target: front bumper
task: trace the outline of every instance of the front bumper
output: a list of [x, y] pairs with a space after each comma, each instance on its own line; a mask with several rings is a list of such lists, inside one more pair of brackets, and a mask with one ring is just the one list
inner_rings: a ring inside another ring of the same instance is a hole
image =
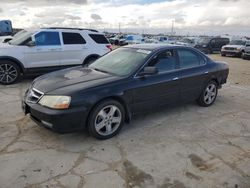
[[41, 126], [48, 128], [56, 132], [61, 133], [73, 132], [79, 130], [84, 129], [87, 118], [87, 109], [83, 107], [71, 108], [70, 108], [66, 110], [58, 110], [50, 109], [46, 107], [44, 107], [36, 103], [31, 103], [25, 102], [23, 99], [22, 104], [22, 108], [25, 114], [30, 114], [31, 119], [36, 123]]
[[241, 51], [221, 51], [222, 56], [223, 55], [236, 56], [238, 57], [241, 56]]

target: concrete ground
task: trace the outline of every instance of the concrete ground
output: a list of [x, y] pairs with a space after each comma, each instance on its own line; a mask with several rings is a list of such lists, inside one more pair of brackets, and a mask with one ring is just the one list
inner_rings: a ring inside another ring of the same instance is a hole
[[223, 58], [218, 55], [211, 55], [212, 58], [229, 62], [230, 68], [230, 74], [228, 82], [219, 92], [218, 98], [214, 105], [208, 108], [200, 107], [194, 103], [163, 109], [134, 118], [130, 124], [126, 124], [119, 135], [109, 140], [103, 141], [96, 140], [84, 132], [60, 135], [38, 126], [22, 113], [20, 101], [24, 92], [32, 80], [25, 80], [20, 83], [9, 86], [0, 86], [0, 188], [38, 187], [83, 187], [90, 188], [100, 187], [104, 188], [137, 187], [180, 188], [218, 188], [222, 187], [229, 188], [250, 188], [250, 61], [246, 61], [236, 58]]

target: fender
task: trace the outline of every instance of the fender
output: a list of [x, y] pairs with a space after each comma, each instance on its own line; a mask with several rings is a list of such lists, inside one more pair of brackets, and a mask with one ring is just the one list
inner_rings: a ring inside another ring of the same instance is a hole
[[21, 68], [21, 72], [24, 73], [26, 72], [26, 69], [21, 62], [17, 59], [13, 57], [9, 56], [0, 56], [0, 60], [8, 60], [14, 62]]

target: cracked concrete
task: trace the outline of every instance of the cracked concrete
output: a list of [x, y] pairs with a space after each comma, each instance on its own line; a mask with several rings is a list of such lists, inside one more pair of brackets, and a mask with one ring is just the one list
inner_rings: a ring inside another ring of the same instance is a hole
[[204, 188], [217, 187], [232, 188], [236, 187], [245, 188], [250, 188], [250, 82], [250, 74], [242, 74], [250, 69], [250, 63], [236, 58], [222, 58], [217, 55], [212, 55], [212, 58], [228, 61], [231, 68], [228, 82], [219, 93], [216, 103], [208, 108], [202, 108], [193, 103], [160, 109], [150, 114], [144, 114], [134, 118], [130, 124], [126, 124], [119, 135], [109, 140], [103, 141], [96, 140], [84, 132], [60, 135], [38, 126], [22, 114], [20, 101], [25, 90], [32, 80], [27, 79], [17, 84], [9, 86], [0, 86], [0, 187], [8, 188], [65, 187], [82, 188], [103, 187], [112, 188], [123, 187], [128, 188], [137, 187], [176, 188]]

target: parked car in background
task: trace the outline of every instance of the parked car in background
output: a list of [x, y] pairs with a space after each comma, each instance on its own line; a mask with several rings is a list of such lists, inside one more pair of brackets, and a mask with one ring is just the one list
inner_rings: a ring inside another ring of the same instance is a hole
[[245, 47], [243, 51], [242, 52], [242, 58], [245, 59], [250, 59], [250, 42], [247, 42]]
[[30, 114], [30, 116], [36, 123], [58, 132], [71, 132], [86, 128], [91, 135], [99, 139], [107, 139], [116, 135], [121, 129], [124, 122], [129, 122], [132, 116], [146, 111], [150, 111], [160, 106], [167, 106], [173, 103], [182, 103], [190, 101], [197, 101], [199, 105], [206, 107], [210, 106], [215, 102], [218, 90], [226, 82], [229, 70], [227, 64], [220, 62], [215, 62], [202, 53], [193, 48], [178, 46], [154, 45], [142, 44], [122, 47], [100, 58], [88, 67], [78, 67], [67, 69], [44, 75], [34, 80], [31, 87], [26, 91], [22, 105], [25, 114]]
[[182, 46], [193, 47], [195, 46], [197, 42], [196, 38], [190, 38], [184, 37], [186, 38], [183, 38], [175, 43]]
[[201, 38], [194, 47], [205, 53], [211, 54], [215, 52], [220, 52], [222, 47], [223, 46], [227, 44], [229, 44], [230, 41], [229, 38], [212, 37], [208, 37], [204, 38]]
[[241, 40], [232, 40], [229, 44], [222, 47], [221, 50], [221, 56], [225, 56], [228, 55], [232, 56], [241, 57], [243, 53], [245, 50], [247, 43], [247, 41]]
[[74, 28], [44, 28], [39, 30], [29, 31], [23, 31], [15, 37], [10, 42], [0, 46], [0, 84], [11, 84], [19, 80], [21, 75], [34, 74], [40, 74], [72, 66], [89, 64], [101, 56], [111, 51], [112, 47], [104, 35], [94, 30]]
[[128, 35], [125, 40], [126, 43], [129, 44], [138, 44], [145, 43], [145, 40], [143, 36], [141, 35]]
[[13, 37], [11, 36], [0, 36], [0, 43], [6, 43], [10, 41], [10, 39], [11, 41]]
[[124, 42], [125, 38], [126, 40], [126, 35], [116, 35], [115, 37], [109, 38], [109, 42], [113, 45], [119, 45]]

